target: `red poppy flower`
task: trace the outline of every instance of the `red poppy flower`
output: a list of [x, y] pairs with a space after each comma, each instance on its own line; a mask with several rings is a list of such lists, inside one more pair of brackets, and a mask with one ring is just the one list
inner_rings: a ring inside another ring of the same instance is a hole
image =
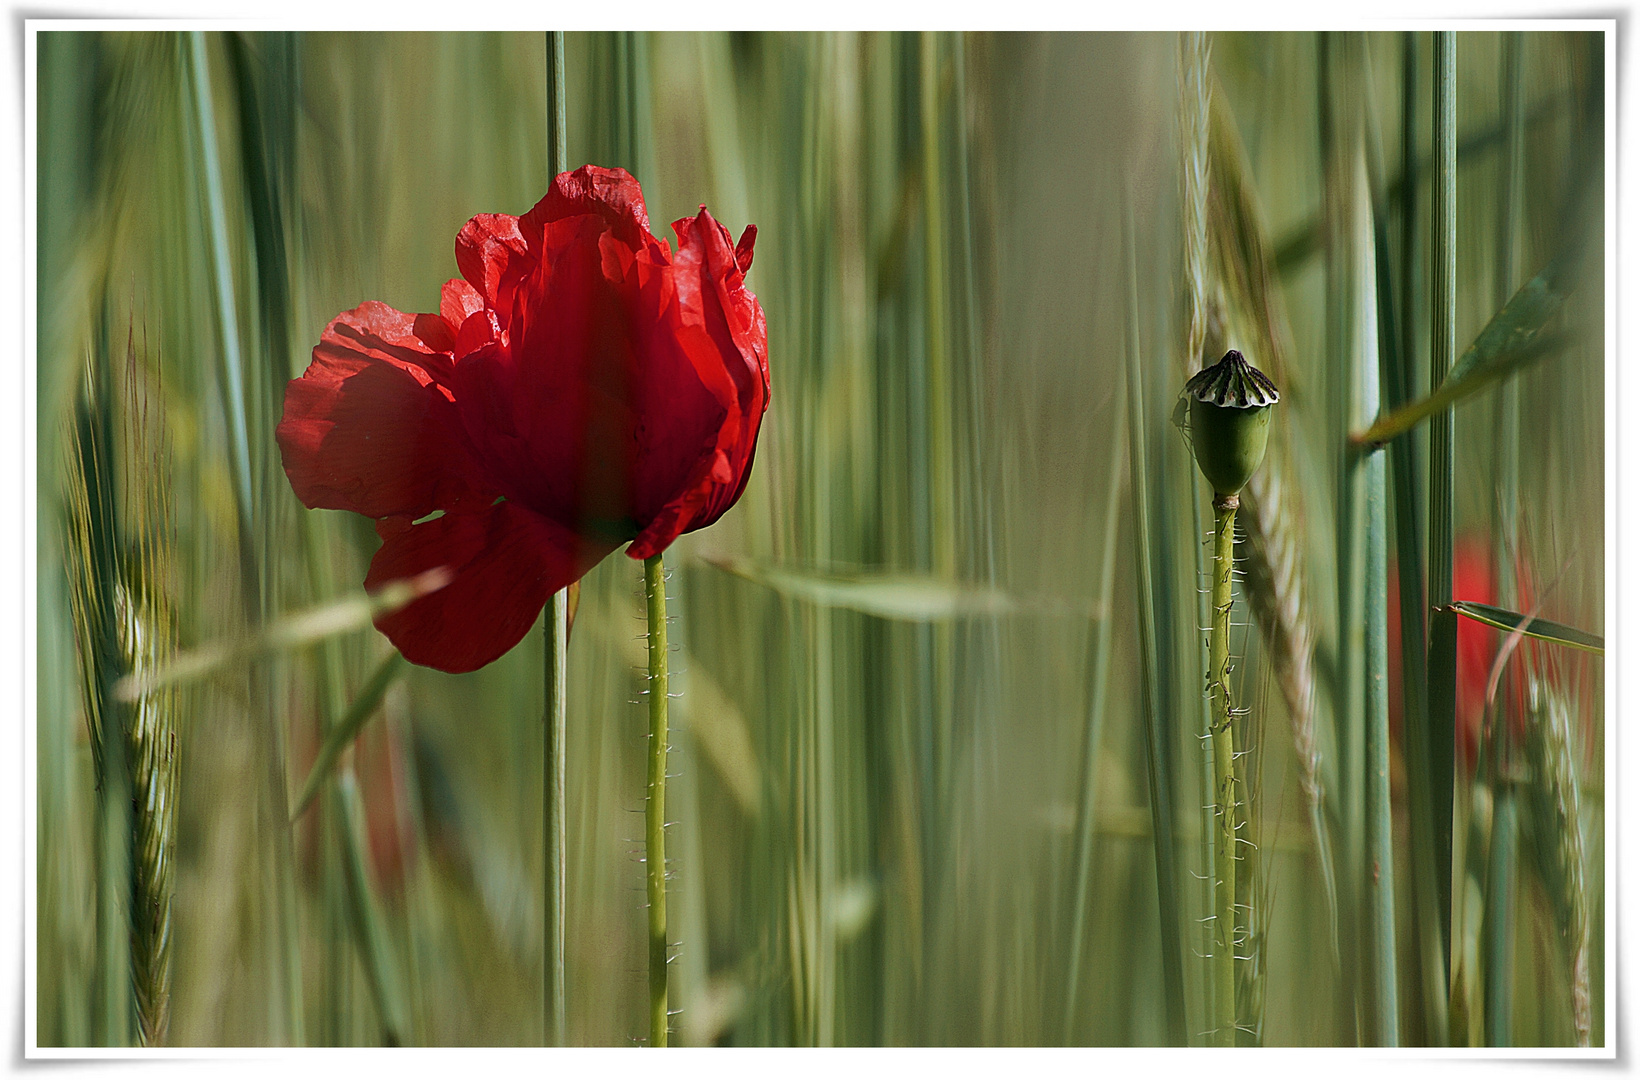
[[488, 213], [471, 219], [455, 240], [460, 278], [444, 285], [439, 313], [410, 315], [373, 301], [336, 317], [324, 331], [307, 372], [289, 385], [277, 437], [294, 493], [309, 507], [351, 510], [376, 519], [382, 542], [366, 577], [367, 588], [443, 565], [454, 574], [448, 586], [376, 621], [377, 625], [412, 662], [454, 672], [478, 669], [506, 652], [527, 633], [546, 600], [624, 542], [634, 559], [657, 555], [682, 533], [710, 525], [736, 502], [747, 482], [768, 394], [766, 320], [745, 283], [757, 230], [749, 225], [737, 246], [706, 210], [674, 223], [678, 251], [651, 234], [639, 184], [623, 170], [589, 166], [558, 176], [548, 194], [524, 217]]
[[[1486, 691], [1497, 649], [1506, 635], [1474, 620], [1459, 617], [1457, 621], [1456, 690], [1455, 715], [1458, 762], [1472, 774], [1477, 760], [1486, 705]], [[1491, 550], [1485, 538], [1471, 535], [1458, 538], [1454, 547], [1452, 588], [1453, 598], [1488, 604], [1495, 603], [1494, 571]], [[1392, 730], [1399, 733], [1402, 714], [1400, 621], [1397, 567], [1391, 562], [1387, 589], [1390, 715]], [[1517, 587], [1530, 605], [1531, 584], [1524, 565], [1517, 566]], [[1517, 722], [1523, 711], [1523, 687], [1505, 680], [1517, 704], [1515, 711]]]

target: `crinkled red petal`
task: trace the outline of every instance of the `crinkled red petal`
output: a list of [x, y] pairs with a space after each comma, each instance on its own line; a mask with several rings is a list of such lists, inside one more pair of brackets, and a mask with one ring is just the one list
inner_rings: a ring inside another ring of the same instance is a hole
[[540, 236], [548, 224], [582, 215], [595, 215], [605, 222], [614, 235], [633, 250], [653, 244], [665, 246], [651, 234], [647, 213], [639, 182], [623, 169], [598, 167], [590, 164], [556, 177], [550, 190], [521, 221], [521, 229], [532, 238]]
[[668, 546], [680, 534], [710, 525], [738, 500], [747, 480], [768, 395], [765, 322], [756, 299], [744, 287], [743, 274], [728, 233], [703, 207], [697, 217], [673, 223], [680, 242], [674, 271], [679, 305], [674, 337], [687, 349], [701, 380], [718, 394], [725, 411], [713, 445], [693, 462], [690, 483], [678, 491], [647, 524], [627, 552], [634, 558], [647, 558]]

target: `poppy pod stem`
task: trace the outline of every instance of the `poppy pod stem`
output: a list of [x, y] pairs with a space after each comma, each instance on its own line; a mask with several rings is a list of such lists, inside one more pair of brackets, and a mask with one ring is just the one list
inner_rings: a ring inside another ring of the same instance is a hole
[[1269, 378], [1232, 349], [1219, 362], [1198, 372], [1186, 385], [1179, 408], [1188, 412], [1190, 442], [1201, 471], [1214, 490], [1215, 526], [1211, 592], [1212, 612], [1207, 679], [1214, 778], [1213, 879], [1213, 946], [1211, 968], [1214, 1045], [1234, 1047], [1237, 1028], [1235, 950], [1235, 912], [1237, 848], [1233, 729], [1229, 679], [1229, 637], [1233, 590], [1234, 525], [1241, 490], [1261, 463], [1266, 449], [1271, 407], [1279, 401], [1279, 392]]
[[1234, 1046], [1236, 1026], [1234, 949], [1236, 876], [1235, 793], [1229, 676], [1229, 626], [1233, 595], [1232, 586], [1234, 524], [1239, 502], [1239, 494], [1221, 494], [1214, 496], [1215, 530], [1212, 587], [1212, 625], [1209, 653], [1208, 683], [1212, 709], [1210, 730], [1214, 768], [1214, 939], [1212, 973], [1215, 1005], [1214, 1045]]
[[667, 976], [668, 948], [666, 903], [665, 794], [668, 729], [668, 655], [665, 589], [662, 554], [657, 554], [644, 560], [649, 660], [648, 710], [650, 719], [646, 817], [646, 867], [649, 944], [650, 1046], [665, 1047], [668, 1041], [668, 999]]

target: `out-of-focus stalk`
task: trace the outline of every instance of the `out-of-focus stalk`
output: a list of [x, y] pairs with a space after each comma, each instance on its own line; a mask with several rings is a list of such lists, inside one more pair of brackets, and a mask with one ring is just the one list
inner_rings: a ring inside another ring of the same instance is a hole
[[[1429, 764], [1430, 810], [1434, 833], [1434, 888], [1440, 932], [1441, 992], [1449, 994], [1446, 975], [1450, 970], [1452, 834], [1456, 689], [1456, 614], [1447, 609], [1452, 600], [1453, 472], [1452, 410], [1447, 409], [1430, 418], [1427, 601], [1429, 609], [1427, 752]], [[1456, 206], [1456, 33], [1444, 30], [1435, 36], [1432, 132], [1434, 161], [1432, 184], [1430, 358], [1430, 390], [1438, 388], [1451, 367], [1455, 349], [1457, 235]]]
[[[566, 713], [568, 618], [568, 590], [558, 590], [546, 603], [543, 628], [544, 646], [543, 833], [544, 840], [543, 1041], [548, 1045], [563, 1045], [566, 1038], [566, 856], [565, 801], [567, 728]], [[564, 44], [563, 31], [550, 31], [546, 40], [548, 184], [568, 168]]]

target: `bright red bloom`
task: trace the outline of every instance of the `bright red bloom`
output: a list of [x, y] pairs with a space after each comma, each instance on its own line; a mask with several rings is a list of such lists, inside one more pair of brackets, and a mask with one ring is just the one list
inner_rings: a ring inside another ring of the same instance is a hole
[[[1507, 635], [1461, 615], [1457, 620], [1456, 689], [1455, 713], [1457, 761], [1470, 773], [1475, 770], [1486, 706], [1486, 689], [1498, 648]], [[1496, 603], [1492, 552], [1484, 538], [1471, 535], [1458, 538], [1453, 551], [1452, 592], [1454, 599], [1489, 604]], [[1390, 714], [1392, 730], [1399, 732], [1402, 718], [1401, 663], [1401, 634], [1397, 567], [1391, 562], [1387, 588]], [[1517, 566], [1517, 588], [1526, 599], [1522, 606], [1529, 609], [1531, 589], [1525, 566]], [[1518, 686], [1511, 691], [1518, 703], [1522, 698]], [[1524, 711], [1517, 705], [1517, 717]]]
[[587, 167], [558, 176], [548, 194], [524, 217], [488, 213], [472, 218], [456, 237], [456, 260], [463, 277], [445, 284], [438, 314], [407, 315], [373, 301], [340, 315], [325, 329], [306, 374], [290, 383], [277, 436], [295, 494], [309, 507], [351, 510], [376, 519], [382, 541], [364, 581], [368, 588], [444, 565], [455, 575], [447, 586], [376, 622], [410, 661], [452, 672], [472, 671], [503, 655], [527, 633], [546, 600], [625, 542], [634, 559], [657, 555], [682, 533], [710, 525], [737, 501], [747, 482], [768, 394], [766, 320], [745, 283], [757, 230], [749, 225], [737, 246], [706, 210], [673, 223], [679, 250], [652, 236], [638, 183], [623, 170]]

